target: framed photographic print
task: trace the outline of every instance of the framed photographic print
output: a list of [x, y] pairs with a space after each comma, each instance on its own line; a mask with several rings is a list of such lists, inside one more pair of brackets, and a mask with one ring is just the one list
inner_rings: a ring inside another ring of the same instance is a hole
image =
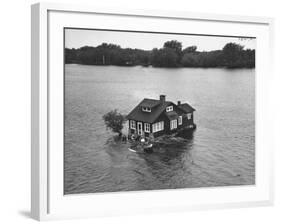
[[272, 137], [270, 131], [273, 120], [267, 105], [273, 74], [271, 68], [273, 42], [272, 37], [273, 19], [264, 18], [193, 13], [115, 9], [97, 9], [93, 7], [40, 3], [32, 6], [32, 201], [32, 216], [38, 220], [157, 212], [180, 211], [195, 209], [254, 206], [271, 204], [273, 199], [272, 182]]

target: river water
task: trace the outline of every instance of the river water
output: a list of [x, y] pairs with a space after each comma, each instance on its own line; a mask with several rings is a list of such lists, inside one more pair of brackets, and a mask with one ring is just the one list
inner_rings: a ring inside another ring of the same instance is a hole
[[[177, 68], [173, 69], [145, 67], [91, 66], [67, 64], [65, 68], [65, 122], [64, 165], [64, 194], [127, 191], [162, 189], [247, 185], [255, 184], [255, 69], [236, 69], [232, 70], [217, 68], [206, 69], [190, 68]], [[128, 114], [143, 98], [158, 98], [160, 94], [165, 94], [167, 100], [177, 102], [177, 100], [190, 103], [195, 109], [194, 117], [197, 128], [192, 138], [188, 140], [185, 146], [180, 148], [165, 148], [151, 154], [138, 154], [128, 150], [128, 144], [113, 141], [114, 134], [105, 127], [102, 116], [110, 110], [117, 109], [124, 114]]]

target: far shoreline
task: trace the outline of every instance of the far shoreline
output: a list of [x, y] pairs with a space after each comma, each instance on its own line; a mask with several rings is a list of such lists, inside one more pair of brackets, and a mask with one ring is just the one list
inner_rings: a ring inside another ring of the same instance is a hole
[[221, 69], [230, 70], [243, 69], [247, 69], [252, 70], [250, 69], [255, 69], [255, 67], [235, 67], [231, 68], [226, 66], [208, 67], [186, 67], [182, 66], [174, 67], [158, 67], [150, 65], [146, 66], [140, 65], [113, 65], [108, 64], [104, 65], [100, 64], [85, 64], [74, 62], [76, 63], [64, 63], [64, 65], [74, 65], [89, 66], [106, 67], [114, 66], [117, 67], [125, 67], [123, 68], [129, 67], [127, 68], [134, 67], [150, 68], [167, 69], [182, 69], [186, 68], [191, 69]]

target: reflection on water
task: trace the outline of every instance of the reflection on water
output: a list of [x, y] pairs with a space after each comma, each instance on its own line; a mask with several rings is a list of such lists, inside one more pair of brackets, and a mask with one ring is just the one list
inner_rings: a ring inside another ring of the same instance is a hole
[[[165, 69], [134, 67], [127, 68], [112, 66], [94, 66], [66, 65], [65, 90], [65, 113], [64, 188], [65, 194], [144, 190], [239, 185], [255, 184], [255, 124], [254, 115], [255, 111], [254, 98], [254, 70], [243, 69], [239, 70], [211, 69]], [[193, 134], [185, 137], [185, 142], [181, 147], [177, 146], [162, 147], [155, 149], [153, 153], [135, 153], [128, 150], [131, 144], [114, 140], [114, 135], [105, 128], [102, 118], [103, 114], [115, 108], [126, 114], [145, 97], [150, 98], [156, 98], [160, 93], [166, 94], [168, 99], [175, 102], [179, 100], [190, 103], [196, 108], [195, 117], [197, 128]]]

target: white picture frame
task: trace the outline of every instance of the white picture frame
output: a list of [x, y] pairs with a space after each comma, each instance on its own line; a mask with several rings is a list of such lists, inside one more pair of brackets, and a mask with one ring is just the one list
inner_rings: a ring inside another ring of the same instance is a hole
[[[31, 186], [31, 214], [34, 219], [41, 220], [105, 216], [159, 212], [183, 211], [197, 209], [235, 207], [241, 207], [269, 205], [273, 204], [273, 154], [272, 137], [269, 131], [273, 123], [271, 113], [267, 106], [273, 78], [272, 66], [273, 54], [273, 26], [274, 22], [271, 18], [208, 14], [185, 12], [179, 12], [115, 9], [105, 9], [87, 6], [41, 3], [32, 5], [32, 142], [31, 153], [32, 157], [31, 172], [32, 181]], [[63, 152], [62, 126], [63, 108], [63, 56], [63, 27], [103, 28], [120, 30], [141, 30], [166, 32], [178, 32], [178, 27], [188, 23], [193, 33], [201, 33], [225, 35], [257, 36], [256, 78], [256, 184], [252, 186], [243, 186], [214, 188], [148, 191], [140, 192], [102, 193], [68, 196], [63, 196], [63, 162], [62, 158]]]

